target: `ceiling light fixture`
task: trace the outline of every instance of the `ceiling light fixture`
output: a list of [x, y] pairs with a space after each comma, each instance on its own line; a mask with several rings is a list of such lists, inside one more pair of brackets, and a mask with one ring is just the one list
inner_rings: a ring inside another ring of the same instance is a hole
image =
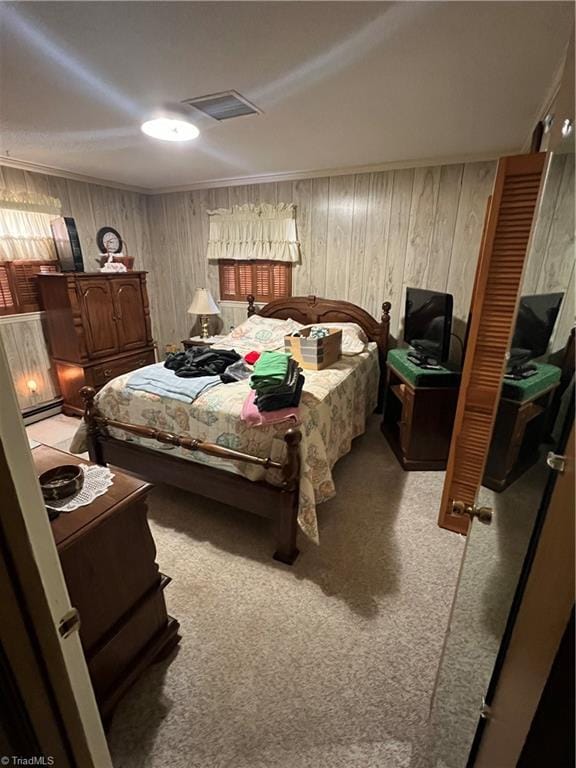
[[196, 126], [184, 119], [167, 117], [161, 117], [147, 120], [140, 126], [143, 133], [153, 138], [165, 141], [179, 142], [188, 141], [197, 138], [200, 132]]

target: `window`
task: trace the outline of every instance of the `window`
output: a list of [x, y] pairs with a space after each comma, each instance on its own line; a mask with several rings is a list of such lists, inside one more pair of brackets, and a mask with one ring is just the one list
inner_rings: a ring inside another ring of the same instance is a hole
[[251, 261], [219, 260], [220, 299], [224, 301], [246, 301], [246, 297], [251, 294], [255, 297], [256, 301], [265, 302], [280, 298], [291, 296], [292, 263], [286, 262], [255, 260]]
[[59, 263], [54, 261], [20, 260], [18, 261], [0, 261], [0, 315], [18, 314], [37, 311], [41, 309], [36, 276], [41, 273], [59, 272]]

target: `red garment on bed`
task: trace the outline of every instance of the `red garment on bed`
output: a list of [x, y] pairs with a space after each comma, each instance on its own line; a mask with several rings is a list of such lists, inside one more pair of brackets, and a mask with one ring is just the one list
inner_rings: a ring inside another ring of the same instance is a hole
[[252, 351], [245, 355], [244, 360], [250, 365], [254, 365], [260, 357], [261, 353], [256, 351]]

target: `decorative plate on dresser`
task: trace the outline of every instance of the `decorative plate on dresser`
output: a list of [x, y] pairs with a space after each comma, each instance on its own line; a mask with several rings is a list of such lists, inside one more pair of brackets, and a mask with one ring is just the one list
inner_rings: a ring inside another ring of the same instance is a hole
[[98, 389], [116, 376], [155, 362], [155, 353], [151, 330], [145, 271], [135, 271], [127, 273], [74, 273], [38, 275], [38, 282], [42, 306], [46, 313], [46, 326], [50, 351], [64, 402], [64, 413], [71, 415], [82, 415], [82, 405], [78, 392], [85, 384]]

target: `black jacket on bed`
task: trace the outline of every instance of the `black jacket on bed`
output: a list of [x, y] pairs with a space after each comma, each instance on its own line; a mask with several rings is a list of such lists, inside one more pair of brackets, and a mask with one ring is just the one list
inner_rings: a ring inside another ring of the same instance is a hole
[[185, 352], [169, 353], [164, 364], [166, 368], [174, 370], [176, 376], [188, 378], [223, 374], [228, 366], [241, 359], [239, 354], [232, 350], [213, 349], [208, 346], [190, 347]]

